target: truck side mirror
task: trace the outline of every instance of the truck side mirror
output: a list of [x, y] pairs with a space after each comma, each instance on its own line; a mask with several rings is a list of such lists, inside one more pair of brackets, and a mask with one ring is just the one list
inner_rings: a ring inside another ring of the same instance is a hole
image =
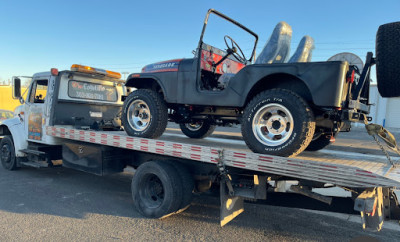
[[21, 97], [21, 79], [17, 77], [13, 77], [12, 80], [12, 87], [13, 99], [20, 99]]

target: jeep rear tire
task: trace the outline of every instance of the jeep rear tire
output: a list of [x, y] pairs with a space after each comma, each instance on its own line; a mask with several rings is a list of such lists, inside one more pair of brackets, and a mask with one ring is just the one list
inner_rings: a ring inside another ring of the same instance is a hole
[[395, 22], [386, 24], [380, 26], [377, 32], [376, 39], [376, 64], [377, 84], [379, 92], [382, 97], [400, 97], [400, 47], [399, 43], [400, 37], [400, 22]]
[[[316, 151], [320, 150], [324, 148], [332, 143], [331, 140], [332, 134], [321, 134], [321, 133], [317, 135], [314, 135], [314, 137], [308, 146], [307, 145], [306, 151]], [[333, 136], [334, 138], [336, 134], [333, 134]]]
[[313, 137], [315, 129], [315, 124], [313, 112], [304, 99], [290, 90], [280, 89], [271, 89], [260, 93], [249, 102], [245, 109], [241, 126], [243, 138], [249, 148], [254, 152], [273, 155], [289, 157], [295, 156], [303, 151], [309, 144]]
[[205, 121], [200, 121], [192, 123], [187, 123], [181, 124], [179, 125], [182, 132], [187, 136], [191, 138], [194, 138], [199, 139], [204, 138], [212, 134], [213, 131], [215, 130], [216, 126], [211, 124], [208, 120], [203, 120]]
[[146, 138], [156, 138], [162, 135], [166, 128], [168, 120], [168, 116], [166, 103], [159, 94], [154, 91], [147, 89], [139, 89], [132, 92], [126, 99], [123, 106], [122, 121], [124, 128], [128, 135]]

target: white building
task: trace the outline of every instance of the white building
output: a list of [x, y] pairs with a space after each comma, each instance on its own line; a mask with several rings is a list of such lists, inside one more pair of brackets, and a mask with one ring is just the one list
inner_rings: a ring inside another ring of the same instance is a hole
[[370, 115], [368, 116], [372, 117], [372, 122], [378, 124], [382, 125], [386, 128], [393, 129], [400, 129], [400, 98], [382, 98], [379, 93], [376, 84], [371, 84], [370, 89], [370, 103], [376, 105], [371, 106]]

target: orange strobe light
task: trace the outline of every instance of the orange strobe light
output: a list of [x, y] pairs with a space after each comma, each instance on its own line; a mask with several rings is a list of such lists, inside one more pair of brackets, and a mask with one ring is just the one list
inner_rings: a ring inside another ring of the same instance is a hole
[[84, 73], [97, 74], [101, 74], [110, 77], [110, 78], [121, 79], [121, 75], [120, 73], [102, 69], [82, 65], [74, 64], [71, 67], [71, 71], [84, 72]]

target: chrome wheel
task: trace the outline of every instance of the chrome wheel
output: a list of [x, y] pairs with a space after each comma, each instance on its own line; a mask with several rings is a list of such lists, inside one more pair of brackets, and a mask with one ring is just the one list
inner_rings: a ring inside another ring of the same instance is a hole
[[128, 121], [130, 126], [136, 131], [142, 131], [146, 129], [149, 125], [151, 119], [151, 115], [150, 110], [146, 102], [142, 101], [144, 100], [137, 99], [131, 103], [128, 109]]
[[255, 115], [252, 124], [252, 130], [254, 134], [258, 141], [267, 146], [277, 146], [282, 144], [289, 139], [293, 132], [294, 121], [292, 115], [288, 109], [282, 105], [274, 103], [270, 103], [260, 108]]
[[193, 131], [198, 131], [203, 126], [203, 122], [201, 120], [200, 122], [190, 123], [186, 123], [185, 126], [188, 130]]

